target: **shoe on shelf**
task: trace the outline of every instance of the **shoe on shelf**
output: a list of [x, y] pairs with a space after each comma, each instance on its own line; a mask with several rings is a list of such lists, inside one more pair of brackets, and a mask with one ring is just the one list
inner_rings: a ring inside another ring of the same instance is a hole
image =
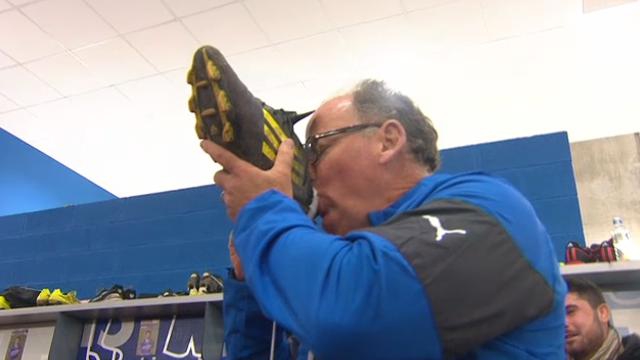
[[40, 306], [48, 305], [51, 292], [48, 288], [43, 288], [40, 292], [36, 300], [37, 305]]
[[124, 289], [121, 285], [115, 284], [111, 288], [107, 289], [101, 289], [96, 296], [89, 300], [89, 302], [96, 302], [110, 300], [128, 300], [136, 298], [136, 294], [135, 290], [130, 288]]
[[199, 274], [194, 272], [190, 275], [187, 286], [188, 291], [189, 295], [198, 295], [198, 290], [200, 286], [200, 278]]
[[77, 299], [75, 291], [70, 291], [65, 294], [60, 289], [56, 289], [50, 294], [48, 303], [51, 305], [70, 304], [75, 304], [79, 303], [78, 299]]
[[0, 295], [0, 309], [10, 309], [11, 307], [9, 303], [4, 296]]
[[17, 308], [32, 307], [37, 305], [37, 298], [41, 291], [37, 289], [21, 286], [11, 286], [0, 293], [4, 297], [5, 301], [9, 304], [11, 308], [15, 309]]
[[223, 283], [221, 278], [208, 272], [204, 272], [200, 281], [200, 286], [198, 292], [200, 294], [208, 294], [219, 293], [223, 291]]
[[243, 159], [264, 170], [269, 169], [273, 166], [278, 148], [285, 139], [292, 138], [295, 144], [295, 154], [292, 174], [293, 196], [308, 211], [312, 207], [313, 193], [308, 172], [307, 162], [302, 144], [295, 134], [293, 126], [296, 122], [308, 116], [311, 112], [300, 114], [292, 111], [276, 110], [252, 95], [233, 70], [219, 50], [211, 46], [203, 46], [194, 53], [192, 66], [187, 75], [187, 82], [191, 85], [192, 94], [189, 100], [189, 108], [196, 116], [196, 133], [200, 139], [208, 139], [224, 147]]
[[185, 291], [179, 291], [175, 292], [171, 289], [167, 289], [158, 296], [159, 297], [168, 297], [181, 296], [185, 296], [189, 295], [189, 293]]

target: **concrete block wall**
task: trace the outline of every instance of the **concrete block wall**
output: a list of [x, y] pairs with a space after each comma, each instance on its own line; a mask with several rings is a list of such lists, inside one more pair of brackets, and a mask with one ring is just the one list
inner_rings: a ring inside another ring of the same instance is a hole
[[451, 173], [470, 171], [482, 171], [507, 179], [530, 200], [538, 215], [552, 237], [558, 260], [564, 261], [564, 248], [569, 241], [576, 241], [584, 245], [584, 235], [568, 137], [566, 132], [562, 132], [468, 146], [443, 150], [441, 153], [442, 161], [440, 172]]
[[[232, 225], [220, 200], [220, 189], [212, 185], [162, 193], [106, 201], [10, 216], [0, 217], [0, 290], [16, 284], [38, 288], [59, 287], [65, 290], [76, 289], [81, 298], [91, 298], [99, 289], [118, 284], [134, 287], [139, 293], [157, 293], [167, 289], [184, 290], [190, 273], [208, 270], [224, 274], [228, 263], [227, 237]], [[563, 260], [566, 241], [574, 240], [584, 243], [584, 239], [567, 135], [563, 132], [546, 135], [442, 150], [442, 172], [484, 171], [506, 178], [529, 198], [552, 237], [559, 259]]]
[[219, 198], [219, 188], [212, 185], [201, 187], [100, 202], [4, 217], [0, 218], [0, 290], [15, 284], [37, 288], [61, 288], [65, 291], [75, 288], [81, 298], [91, 298], [100, 289], [117, 284], [134, 287], [140, 293], [157, 293], [169, 288], [175, 291], [185, 290], [190, 272], [214, 271], [223, 275], [228, 265], [227, 235], [231, 228], [231, 223]]

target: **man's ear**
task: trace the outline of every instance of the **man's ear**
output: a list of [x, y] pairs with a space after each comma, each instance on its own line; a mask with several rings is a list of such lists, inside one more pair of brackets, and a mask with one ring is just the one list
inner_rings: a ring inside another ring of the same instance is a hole
[[611, 318], [611, 311], [609, 307], [606, 303], [603, 303], [598, 306], [596, 310], [597, 312], [598, 317], [601, 323], [609, 323]]
[[379, 130], [380, 144], [381, 155], [380, 160], [382, 162], [387, 162], [402, 153], [407, 142], [407, 135], [405, 130], [401, 123], [394, 119], [389, 119], [382, 124]]

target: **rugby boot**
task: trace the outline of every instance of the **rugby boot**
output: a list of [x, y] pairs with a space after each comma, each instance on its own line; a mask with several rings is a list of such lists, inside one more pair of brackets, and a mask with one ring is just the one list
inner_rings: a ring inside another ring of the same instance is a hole
[[295, 144], [295, 154], [292, 174], [293, 196], [308, 212], [313, 199], [313, 193], [308, 172], [307, 163], [302, 144], [294, 132], [293, 124], [312, 113], [299, 114], [295, 112], [272, 108], [254, 96], [241, 81], [219, 50], [210, 46], [204, 46], [195, 51], [192, 66], [187, 75], [187, 82], [192, 86], [192, 94], [189, 100], [189, 110], [195, 114], [196, 120], [195, 130], [199, 139], [208, 139], [224, 147], [243, 159], [264, 170], [270, 169], [273, 165], [279, 145], [287, 138], [292, 138]]

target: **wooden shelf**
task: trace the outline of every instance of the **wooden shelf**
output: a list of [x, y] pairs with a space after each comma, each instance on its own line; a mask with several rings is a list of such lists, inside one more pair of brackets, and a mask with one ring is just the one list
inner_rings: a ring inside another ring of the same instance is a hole
[[603, 291], [636, 291], [640, 290], [640, 261], [626, 261], [622, 262], [600, 263], [594, 263], [574, 265], [565, 265], [560, 268], [562, 275], [566, 278], [586, 278], [598, 285]]

